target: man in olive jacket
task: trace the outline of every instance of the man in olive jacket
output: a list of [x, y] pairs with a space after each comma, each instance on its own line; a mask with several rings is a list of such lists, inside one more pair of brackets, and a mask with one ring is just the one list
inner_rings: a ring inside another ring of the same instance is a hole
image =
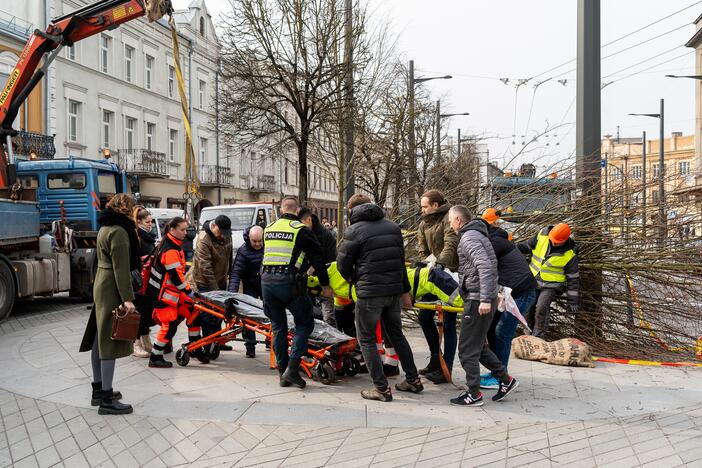
[[422, 195], [420, 201], [422, 213], [422, 219], [418, 228], [417, 234], [419, 254], [422, 260], [431, 254], [436, 258], [436, 263], [454, 272], [458, 265], [458, 257], [457, 253], [458, 237], [451, 227], [448, 218], [448, 212], [451, 206], [446, 200], [441, 192], [437, 190], [429, 190]]
[[[231, 221], [226, 215], [219, 215], [212, 221], [205, 224], [204, 228], [198, 235], [192, 266], [186, 277], [191, 287], [195, 291], [203, 292], [217, 290], [227, 290], [229, 273], [233, 255], [231, 233]], [[202, 330], [203, 336], [207, 336], [218, 331], [221, 327], [221, 321], [208, 314], [203, 314], [202, 321]]]

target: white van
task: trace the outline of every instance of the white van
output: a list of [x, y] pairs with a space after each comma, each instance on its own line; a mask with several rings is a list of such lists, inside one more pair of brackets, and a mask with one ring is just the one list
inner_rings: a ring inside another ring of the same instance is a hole
[[163, 231], [166, 224], [175, 217], [184, 217], [185, 215], [184, 210], [180, 209], [152, 208], [147, 208], [152, 216], [154, 222], [151, 233], [156, 237], [158, 244], [163, 236]]
[[223, 205], [207, 207], [201, 211], [199, 220], [200, 224], [200, 229], [204, 228], [205, 223], [211, 221], [220, 215], [226, 215], [231, 221], [232, 239], [234, 253], [244, 242], [243, 237], [243, 233], [246, 228], [253, 225], [258, 225], [264, 228], [276, 219], [275, 211], [273, 205], [269, 203], [240, 203], [242, 204]]

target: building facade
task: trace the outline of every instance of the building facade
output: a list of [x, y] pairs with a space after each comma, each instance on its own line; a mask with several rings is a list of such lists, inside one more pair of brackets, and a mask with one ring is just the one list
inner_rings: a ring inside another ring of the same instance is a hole
[[[40, 5], [32, 5], [37, 2], [18, 2], [12, 5], [12, 11], [0, 11], [0, 87], [4, 87], [7, 80], [15, 66], [25, 44], [34, 30], [35, 24], [44, 24], [44, 8]], [[43, 134], [46, 127], [45, 122], [44, 101], [45, 89], [41, 86], [37, 86], [22, 106], [13, 125], [14, 129], [35, 134]]]
[[[142, 203], [150, 207], [179, 208], [184, 206], [186, 142], [170, 30], [165, 18], [152, 24], [141, 18], [76, 43], [73, 47], [64, 48], [50, 67], [47, 76], [29, 97], [16, 121], [15, 128], [44, 135], [55, 145], [57, 158], [76, 157], [99, 159], [109, 154], [129, 175], [131, 191], [140, 195]], [[215, 27], [204, 0], [192, 0], [187, 4], [175, 2], [176, 6], [188, 6], [175, 12], [181, 54], [180, 58], [186, 95], [188, 99], [193, 148], [202, 197], [200, 206], [253, 201], [275, 201], [286, 195], [296, 195], [298, 191], [297, 157], [294, 146], [279, 151], [264, 141], [254, 145], [226, 144], [220, 133], [217, 111], [219, 44]], [[0, 81], [6, 81], [28, 39], [35, 28], [43, 30], [52, 18], [67, 14], [93, 2], [89, 0], [33, 0], [19, 3], [10, 13], [0, 11]], [[311, 204], [321, 216], [332, 216], [336, 207], [336, 184], [324, 164], [310, 164], [308, 181]]]
[[[618, 138], [607, 135], [603, 141], [601, 150], [603, 159], [602, 178], [602, 192], [606, 212], [610, 214], [611, 227], [609, 232], [639, 233], [645, 216], [647, 226], [658, 225], [660, 201], [659, 184], [660, 171], [659, 158], [659, 140], [647, 140], [646, 145], [646, 156], [645, 167], [643, 160], [643, 146], [641, 138]], [[695, 175], [699, 173], [699, 168], [695, 150], [696, 136], [673, 132], [671, 136], [664, 140], [663, 146], [665, 163], [664, 168], [665, 207], [669, 237], [691, 237], [702, 233], [698, 195], [695, 193], [696, 181]]]

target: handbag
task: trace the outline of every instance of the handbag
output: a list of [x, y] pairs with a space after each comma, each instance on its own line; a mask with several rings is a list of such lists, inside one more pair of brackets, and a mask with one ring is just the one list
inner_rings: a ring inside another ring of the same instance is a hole
[[115, 340], [133, 341], [137, 339], [139, 330], [140, 318], [141, 320], [140, 314], [136, 310], [131, 312], [122, 304], [111, 312], [114, 317], [111, 338]]

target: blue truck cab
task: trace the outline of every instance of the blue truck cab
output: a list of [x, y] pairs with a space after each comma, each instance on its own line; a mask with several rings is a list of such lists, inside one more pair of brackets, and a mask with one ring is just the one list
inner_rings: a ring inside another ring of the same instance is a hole
[[126, 173], [110, 160], [93, 160], [71, 157], [64, 159], [17, 161], [17, 177], [24, 188], [36, 190], [40, 211], [40, 223], [45, 226], [56, 220], [65, 219], [75, 231], [88, 231], [93, 232], [98, 230], [98, 212], [113, 194], [127, 192]]

